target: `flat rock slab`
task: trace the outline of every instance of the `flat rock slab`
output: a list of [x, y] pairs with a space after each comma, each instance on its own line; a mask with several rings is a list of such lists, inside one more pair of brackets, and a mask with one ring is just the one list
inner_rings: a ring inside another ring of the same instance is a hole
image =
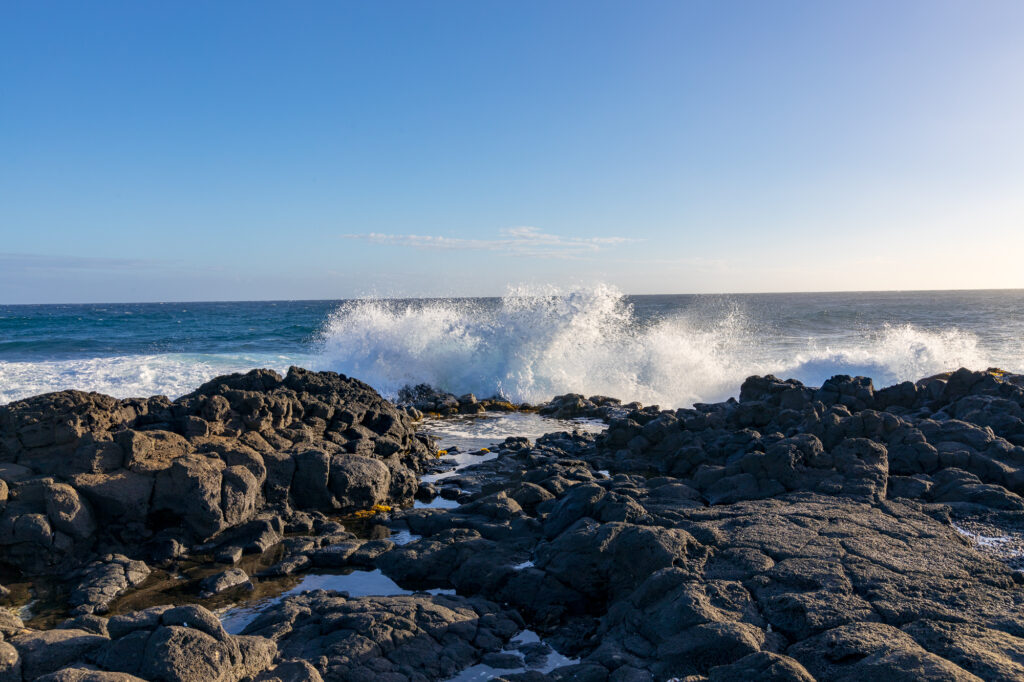
[[69, 596], [69, 602], [72, 607], [72, 613], [78, 614], [105, 613], [113, 601], [133, 587], [140, 585], [150, 574], [150, 568], [142, 561], [132, 560], [123, 555], [106, 555], [99, 560], [91, 563], [79, 571], [73, 579], [79, 581]]
[[479, 661], [484, 654], [497, 653], [522, 627], [522, 623], [496, 605], [484, 600], [450, 596], [419, 595], [349, 599], [336, 592], [316, 591], [288, 598], [261, 615], [243, 632], [276, 640], [281, 657], [309, 661], [326, 680], [388, 679], [399, 680], [442, 680]]
[[232, 568], [202, 579], [200, 586], [200, 598], [207, 598], [237, 588], [245, 588], [252, 589], [253, 585], [245, 571], [239, 568]]

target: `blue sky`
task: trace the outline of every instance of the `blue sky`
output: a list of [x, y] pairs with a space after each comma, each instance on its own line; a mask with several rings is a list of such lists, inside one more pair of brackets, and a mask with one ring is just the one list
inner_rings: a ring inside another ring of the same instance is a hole
[[0, 3], [0, 302], [336, 298], [357, 295], [492, 295], [512, 284], [613, 284], [628, 293], [656, 293], [1024, 287], [1024, 2], [528, 2], [25, 2]]

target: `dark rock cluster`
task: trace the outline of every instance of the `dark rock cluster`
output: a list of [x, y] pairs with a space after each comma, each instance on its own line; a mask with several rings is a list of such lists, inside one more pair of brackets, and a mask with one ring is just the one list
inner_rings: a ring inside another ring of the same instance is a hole
[[[604, 434], [552, 433], [537, 439], [511, 438], [494, 448], [498, 455], [433, 482], [434, 489], [459, 506], [390, 510], [391, 536], [352, 532], [322, 513], [378, 505], [410, 496], [430, 448], [412, 432], [410, 417], [353, 380], [293, 370], [285, 379], [263, 371], [217, 380], [180, 400], [120, 401], [82, 394], [50, 395], [59, 419], [31, 399], [3, 408], [5, 521], [13, 539], [2, 547], [8, 563], [29, 571], [26, 530], [48, 528], [50, 543], [34, 548], [46, 569], [83, 555], [73, 574], [75, 617], [51, 631], [32, 630], [0, 608], [0, 680], [308, 680], [434, 682], [479, 664], [508, 682], [563, 680], [606, 682], [761, 680], [1024, 680], [1024, 574], [965, 528], [995, 528], [1001, 548], [1024, 531], [1024, 379], [998, 371], [960, 371], [876, 391], [868, 378], [836, 376], [818, 389], [769, 376], [748, 378], [736, 400], [671, 411], [571, 393], [539, 407], [549, 415], [602, 417], [610, 423]], [[141, 547], [153, 563], [187, 551], [233, 565], [247, 552], [274, 557], [259, 570], [219, 566], [199, 587], [211, 596], [251, 588], [262, 579], [318, 571], [378, 570], [410, 593], [364, 598], [327, 590], [293, 594], [264, 609], [235, 637], [202, 607], [158, 607], [101, 619], [105, 604], [146, 576]], [[114, 517], [80, 478], [130, 474], [152, 480], [142, 516]], [[453, 414], [474, 414], [482, 401], [454, 398]], [[219, 472], [218, 486], [202, 486], [201, 465]], [[569, 663], [542, 669], [553, 646]], [[423, 407], [440, 405], [436, 394], [417, 388]], [[249, 506], [244, 473], [257, 482], [257, 492]], [[229, 406], [216, 417], [207, 409], [217, 396]], [[157, 499], [171, 485], [180, 506]], [[277, 419], [286, 396], [293, 412]], [[522, 640], [528, 628], [544, 641]]]
[[426, 383], [415, 386], [407, 386], [400, 390], [397, 397], [397, 404], [414, 418], [419, 419], [426, 415], [445, 416], [478, 414], [488, 412], [528, 411], [558, 419], [589, 418], [606, 420], [642, 406], [638, 403], [623, 404], [618, 399], [596, 395], [588, 398], [580, 394], [568, 394], [557, 396], [546, 402], [536, 404], [524, 403], [514, 403], [500, 396], [482, 399], [470, 393], [459, 396], [436, 389]]
[[214, 614], [199, 606], [163, 606], [106, 619], [93, 616], [68, 621], [56, 629], [39, 631], [25, 628], [19, 623], [12, 623], [4, 633], [10, 642], [0, 641], [0, 680], [45, 680], [49, 682], [130, 682], [140, 680], [167, 682], [230, 682], [252, 678], [273, 667], [277, 654], [276, 644], [267, 638], [229, 635]]
[[524, 626], [518, 616], [482, 599], [442, 595], [421, 595], [351, 598], [335, 592], [313, 591], [289, 599], [263, 614], [245, 629], [246, 633], [265, 637], [275, 642], [282, 657], [313, 662], [319, 673], [327, 680], [441, 680], [449, 678], [489, 653], [498, 652]]
[[538, 407], [538, 413], [542, 415], [560, 419], [587, 418], [608, 420], [614, 417], [620, 416], [625, 412], [642, 408], [641, 404], [636, 402], [623, 405], [619, 399], [596, 395], [587, 398], [580, 394], [565, 394], [554, 398]]
[[415, 433], [410, 418], [363, 383], [332, 373], [313, 373], [293, 367], [284, 378], [268, 369], [217, 378], [173, 403], [165, 398], [118, 400], [103, 395], [69, 391], [39, 396], [0, 407], [0, 562], [29, 574], [58, 573], [81, 564], [97, 549], [128, 548], [135, 559], [141, 546], [156, 559], [176, 556], [195, 544], [241, 530], [243, 551], [261, 550], [274, 543], [293, 510], [349, 511], [412, 498], [417, 488], [417, 474], [432, 451]]
[[875, 392], [867, 378], [835, 377], [818, 390], [772, 377], [753, 377], [743, 385], [740, 400], [682, 410], [633, 409], [594, 441], [581, 434], [552, 434], [531, 445], [517, 438], [506, 441], [498, 459], [470, 467], [443, 482], [462, 490], [468, 502], [455, 510], [422, 509], [403, 512], [394, 520], [422, 538], [384, 554], [376, 564], [405, 587], [446, 587], [509, 605], [580, 663], [546, 676], [519, 672], [508, 679], [665, 680], [1020, 679], [1024, 674], [1024, 575], [983, 553], [950, 522], [982, 518], [1004, 527], [1021, 528], [1024, 485], [1023, 378], [1002, 373], [961, 371]]
[[421, 384], [414, 387], [407, 386], [400, 390], [397, 399], [397, 404], [417, 420], [426, 415], [449, 416], [478, 414], [489, 411], [494, 412], [509, 412], [529, 407], [529, 405], [515, 405], [499, 396], [480, 400], [472, 392], [460, 396], [435, 389], [427, 384]]
[[638, 410], [611, 422], [596, 462], [610, 469], [668, 475], [687, 481], [712, 504], [763, 498], [800, 490], [872, 500], [898, 496], [943, 503], [965, 511], [1024, 510], [1024, 420], [1020, 419], [1024, 390], [1019, 377], [990, 372], [963, 371], [874, 391], [869, 378], [836, 376], [817, 389], [769, 377], [751, 377], [741, 387], [740, 400], [673, 411]]

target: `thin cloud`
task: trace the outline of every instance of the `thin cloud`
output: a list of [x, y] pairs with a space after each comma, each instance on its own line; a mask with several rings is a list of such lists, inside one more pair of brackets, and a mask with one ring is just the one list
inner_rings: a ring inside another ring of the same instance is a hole
[[606, 248], [631, 242], [636, 240], [622, 237], [606, 237], [574, 238], [545, 233], [535, 227], [524, 226], [500, 229], [497, 239], [473, 239], [428, 235], [367, 233], [363, 234], [344, 234], [342, 238], [365, 241], [369, 243], [432, 250], [458, 250], [489, 251], [529, 257], [575, 259], [596, 253]]

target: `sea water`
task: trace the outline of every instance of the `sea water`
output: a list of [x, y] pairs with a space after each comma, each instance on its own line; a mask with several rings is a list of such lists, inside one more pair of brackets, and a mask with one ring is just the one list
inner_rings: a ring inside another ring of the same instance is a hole
[[362, 379], [388, 396], [407, 384], [427, 383], [447, 391], [536, 402], [567, 392], [604, 395], [672, 408], [733, 397], [746, 376], [769, 373], [815, 385], [835, 374], [867, 375], [880, 386], [960, 368], [1024, 371], [1024, 290], [993, 291], [627, 296], [607, 285], [581, 289], [517, 288], [500, 298], [450, 299], [366, 299], [335, 301], [0, 306], [0, 403], [67, 387], [119, 396], [183, 395], [216, 375], [264, 366], [284, 372], [290, 365], [340, 372]]

